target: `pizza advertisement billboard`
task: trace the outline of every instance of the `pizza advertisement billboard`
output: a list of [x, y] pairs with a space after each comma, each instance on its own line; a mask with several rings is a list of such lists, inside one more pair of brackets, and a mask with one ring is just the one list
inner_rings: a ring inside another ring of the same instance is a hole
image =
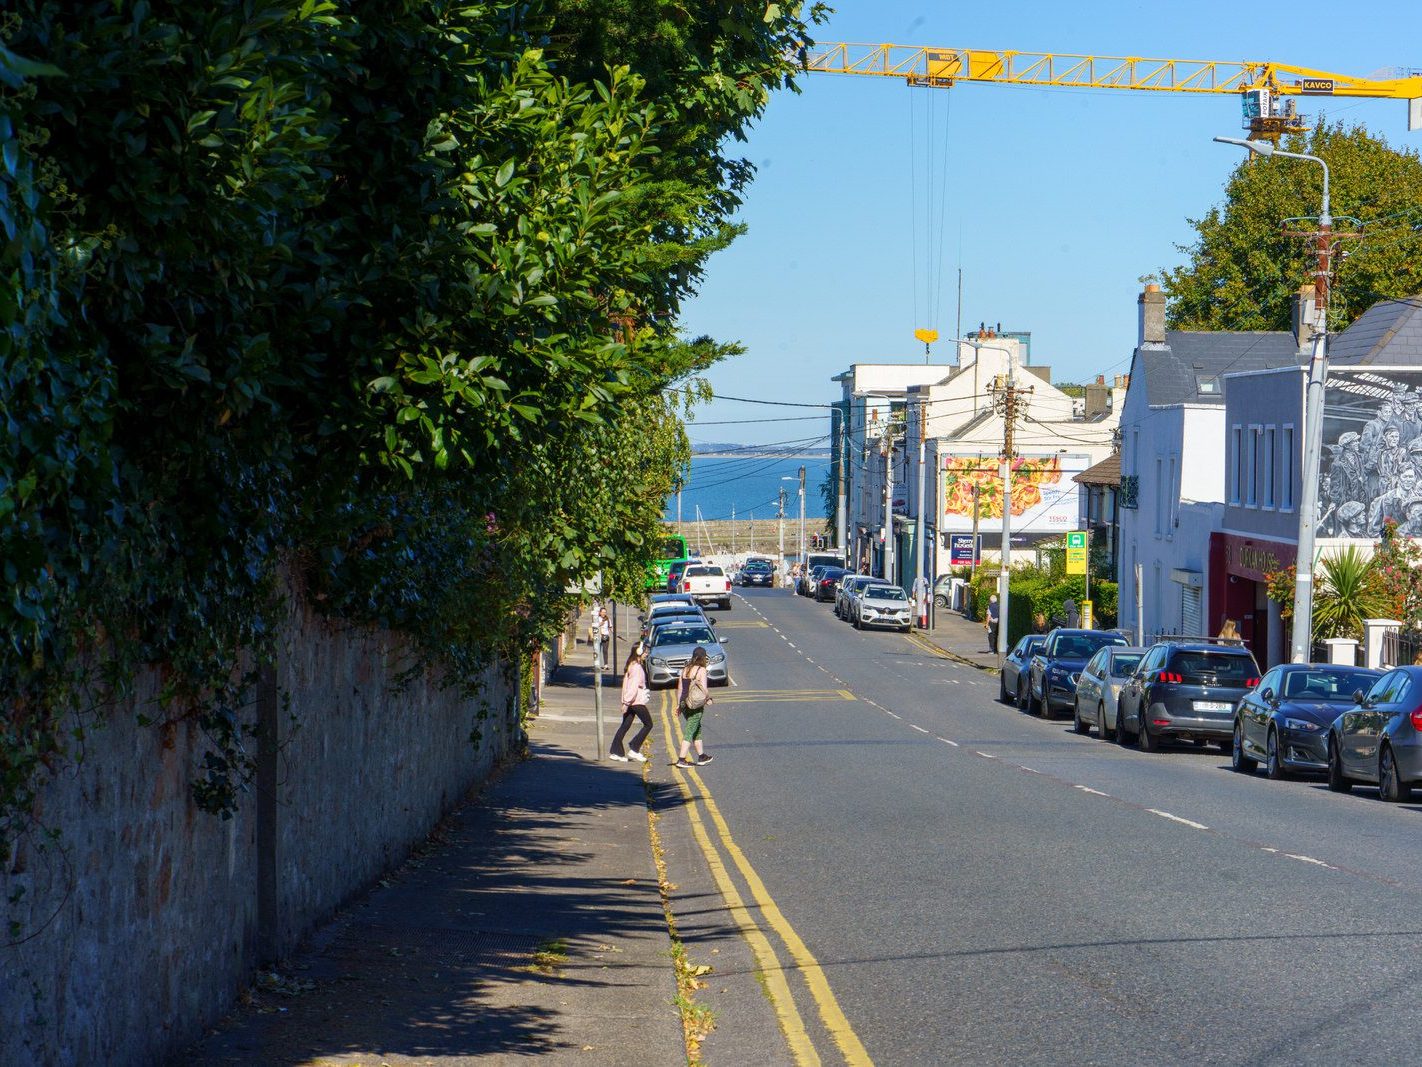
[[[1070, 531], [1079, 528], [1079, 487], [1073, 478], [1092, 464], [1089, 455], [1057, 452], [1019, 455], [1013, 462], [1011, 512], [1013, 532], [1023, 534]], [[978, 529], [985, 532], [1000, 531], [1003, 508], [1003, 495], [999, 461], [990, 455], [949, 455], [941, 457], [941, 531], [973, 530], [975, 489], [977, 502]]]

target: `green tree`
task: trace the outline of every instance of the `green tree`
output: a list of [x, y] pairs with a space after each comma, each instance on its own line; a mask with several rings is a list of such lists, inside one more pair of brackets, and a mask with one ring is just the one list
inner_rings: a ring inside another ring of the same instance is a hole
[[[1322, 168], [1304, 161], [1244, 157], [1226, 184], [1224, 202], [1191, 222], [1197, 236], [1193, 244], [1178, 249], [1189, 258], [1183, 265], [1159, 273], [1167, 298], [1170, 327], [1183, 330], [1290, 330], [1292, 296], [1311, 280], [1315, 262], [1309, 241], [1283, 233], [1285, 220], [1316, 214], [1321, 202]], [[1340, 244], [1347, 257], [1336, 263], [1330, 301], [1330, 328], [1343, 329], [1376, 301], [1422, 293], [1422, 234], [1412, 228], [1422, 221], [1422, 160], [1415, 149], [1396, 150], [1363, 128], [1320, 122], [1307, 134], [1287, 138], [1284, 148], [1319, 156], [1329, 164], [1331, 208], [1341, 230], [1350, 228], [1345, 216], [1364, 222], [1363, 236]], [[1315, 223], [1305, 220], [1289, 223], [1289, 230], [1312, 229]]]

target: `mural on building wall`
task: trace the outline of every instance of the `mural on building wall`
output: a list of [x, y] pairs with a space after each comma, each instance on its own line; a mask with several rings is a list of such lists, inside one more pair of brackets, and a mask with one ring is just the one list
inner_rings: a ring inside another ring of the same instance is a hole
[[[1091, 464], [1087, 455], [1053, 453], [1045, 455], [1018, 456], [1013, 465], [1011, 511], [1014, 534], [1077, 529], [1079, 520], [1079, 486], [1071, 479]], [[1003, 511], [1003, 496], [999, 464], [992, 456], [950, 455], [942, 457], [942, 514], [940, 531], [970, 531], [973, 527], [975, 489], [980, 531], [1000, 531]]]
[[1319, 533], [1326, 537], [1377, 539], [1387, 518], [1397, 521], [1401, 533], [1422, 538], [1422, 370], [1353, 371], [1342, 369], [1331, 371], [1325, 397]]

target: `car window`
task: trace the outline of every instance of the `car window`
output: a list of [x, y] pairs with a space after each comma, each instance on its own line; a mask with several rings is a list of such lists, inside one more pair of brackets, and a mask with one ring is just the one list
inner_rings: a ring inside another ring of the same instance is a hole
[[658, 628], [654, 631], [653, 646], [685, 644], [716, 644], [715, 636], [707, 626], [693, 626], [681, 624], [669, 624]]
[[1366, 690], [1374, 680], [1374, 676], [1364, 672], [1317, 671], [1293, 671], [1283, 678], [1283, 696], [1287, 698], [1333, 702], [1351, 702], [1353, 692], [1359, 689]]
[[1271, 690], [1277, 695], [1281, 694], [1281, 687], [1285, 685], [1287, 681], [1283, 671], [1279, 668], [1274, 668], [1263, 677], [1258, 688], [1261, 693], [1266, 690]]
[[1112, 653], [1108, 651], [1102, 652], [1110, 658], [1108, 669], [1111, 676], [1118, 678], [1130, 677], [1144, 656], [1142, 653]]
[[1044, 635], [1032, 635], [1026, 638], [1027, 643], [1026, 654], [1032, 655], [1041, 650], [1044, 646], [1046, 642]]
[[1242, 686], [1249, 679], [1257, 676], [1257, 670], [1251, 655], [1224, 651], [1180, 649], [1176, 651], [1169, 668], [1171, 672], [1180, 675], [1185, 684], [1196, 684]]
[[1110, 634], [1067, 634], [1056, 637], [1054, 644], [1054, 655], [1063, 658], [1087, 658], [1102, 647], [1124, 645], [1126, 641], [1118, 635]]
[[1104, 651], [1098, 651], [1088, 662], [1084, 668], [1084, 672], [1099, 676], [1102, 672], [1103, 667], [1106, 654]]
[[1139, 666], [1136, 673], [1151, 673], [1159, 669], [1163, 662], [1166, 650], [1161, 646], [1157, 646], [1148, 651], [1145, 658]]
[[894, 601], [902, 601], [907, 599], [905, 593], [901, 588], [889, 586], [871, 586], [866, 591], [866, 598]]

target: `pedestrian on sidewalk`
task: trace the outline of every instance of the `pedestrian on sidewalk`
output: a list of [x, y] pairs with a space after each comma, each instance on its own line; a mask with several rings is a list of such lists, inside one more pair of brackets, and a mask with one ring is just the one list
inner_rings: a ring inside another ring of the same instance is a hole
[[987, 633], [988, 652], [997, 652], [999, 626], [1000, 622], [1000, 609], [997, 594], [991, 594], [989, 600], [986, 614], [985, 625]]
[[[680, 692], [678, 709], [683, 721], [683, 736], [676, 767], [688, 768], [711, 763], [713, 757], [704, 753], [702, 737], [702, 720], [705, 709], [712, 701], [709, 694], [708, 657], [704, 647], [697, 647], [693, 653], [690, 661], [683, 669], [680, 675]], [[698, 757], [693, 763], [689, 758], [693, 743]]]
[[597, 623], [597, 637], [600, 644], [601, 658], [601, 663], [604, 669], [610, 666], [609, 656], [612, 631], [612, 622], [606, 606], [600, 608]]
[[[641, 762], [647, 761], [640, 749], [653, 728], [653, 722], [649, 710], [650, 695], [645, 668], [646, 647], [639, 641], [629, 654], [624, 666], [621, 694], [622, 721], [612, 740], [610, 758], [615, 761], [625, 762], [629, 759]], [[640, 720], [640, 727], [627, 748], [623, 749], [623, 741], [634, 719]]]

